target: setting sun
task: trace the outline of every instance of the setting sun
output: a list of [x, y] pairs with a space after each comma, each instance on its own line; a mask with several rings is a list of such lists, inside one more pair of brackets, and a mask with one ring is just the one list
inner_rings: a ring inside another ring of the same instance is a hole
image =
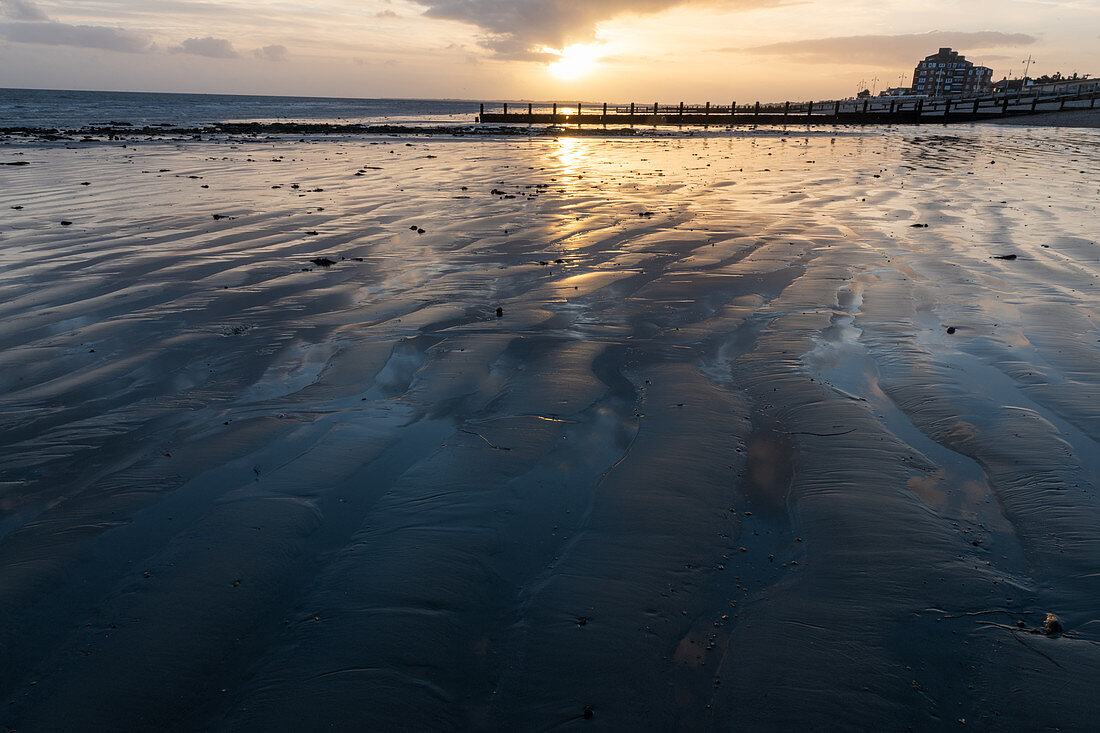
[[588, 74], [595, 69], [600, 55], [599, 48], [589, 45], [577, 44], [563, 48], [561, 51], [549, 50], [559, 56], [558, 60], [549, 65], [549, 69], [552, 74], [562, 80], [572, 80]]

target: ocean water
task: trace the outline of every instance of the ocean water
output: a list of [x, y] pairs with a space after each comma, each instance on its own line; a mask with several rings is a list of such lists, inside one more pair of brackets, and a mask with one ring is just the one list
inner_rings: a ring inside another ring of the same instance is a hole
[[6, 89], [0, 89], [0, 127], [76, 128], [95, 123], [126, 122], [137, 126], [159, 124], [190, 126], [219, 122], [301, 122], [424, 124], [473, 122], [478, 110], [478, 103], [473, 101], [395, 99], [370, 99], [235, 95]]

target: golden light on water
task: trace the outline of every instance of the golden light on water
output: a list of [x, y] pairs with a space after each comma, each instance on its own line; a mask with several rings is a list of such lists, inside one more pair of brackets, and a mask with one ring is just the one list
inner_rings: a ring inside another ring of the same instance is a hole
[[598, 47], [581, 44], [575, 44], [560, 50], [550, 49], [544, 49], [548, 52], [559, 56], [558, 60], [549, 65], [550, 72], [559, 79], [566, 80], [573, 80], [589, 74], [597, 67], [597, 63], [601, 55]]

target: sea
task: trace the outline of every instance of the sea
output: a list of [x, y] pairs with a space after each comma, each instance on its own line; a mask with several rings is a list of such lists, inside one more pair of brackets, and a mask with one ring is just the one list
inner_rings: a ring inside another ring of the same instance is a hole
[[0, 128], [23, 127], [49, 129], [75, 129], [87, 125], [107, 123], [128, 123], [135, 126], [166, 124], [189, 127], [222, 122], [299, 122], [345, 124], [384, 124], [419, 125], [473, 123], [479, 109], [479, 102], [460, 100], [383, 99], [205, 94], [19, 89], [0, 89]]

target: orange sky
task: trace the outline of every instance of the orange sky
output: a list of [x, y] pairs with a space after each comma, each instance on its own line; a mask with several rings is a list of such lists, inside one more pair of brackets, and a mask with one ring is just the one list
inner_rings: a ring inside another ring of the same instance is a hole
[[274, 3], [267, 0], [40, 0], [0, 0], [0, 86], [380, 97], [434, 97], [484, 99], [640, 100], [673, 102], [829, 98], [854, 94], [861, 81], [879, 88], [907, 83], [916, 60], [947, 45], [994, 69], [997, 77], [1019, 75], [1029, 54], [1037, 58], [1033, 73], [1100, 73], [1100, 0], [925, 0], [921, 2], [849, 0], [305, 0]]

